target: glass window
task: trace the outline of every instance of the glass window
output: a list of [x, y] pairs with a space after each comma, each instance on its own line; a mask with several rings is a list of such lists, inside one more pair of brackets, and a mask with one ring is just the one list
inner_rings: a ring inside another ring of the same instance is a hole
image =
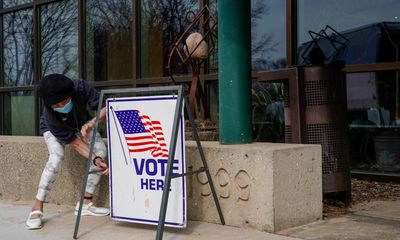
[[[393, 61], [396, 61], [396, 49], [399, 45], [400, 19], [400, 1], [396, 0], [354, 0], [350, 1], [346, 0], [327, 0], [323, 1], [315, 0], [298, 0], [298, 61], [301, 65], [311, 59], [311, 63], [325, 63], [335, 60], [344, 60], [346, 64], [360, 64]], [[310, 34], [314, 36], [318, 45], [313, 44]], [[336, 45], [332, 44], [329, 40], [333, 40]], [[326, 28], [328, 24], [332, 29]], [[335, 33], [336, 30], [340, 34]]]
[[77, 1], [73, 0], [66, 1], [62, 1], [43, 6], [40, 13], [41, 19], [40, 23], [41, 35], [41, 70], [42, 76], [53, 73], [63, 74], [71, 78], [78, 78], [78, 42], [77, 19], [78, 14]]
[[382, 172], [392, 172], [400, 173], [400, 88], [400, 72], [392, 71], [385, 71], [381, 72], [371, 72], [347, 74], [347, 103], [349, 120], [350, 136], [350, 143], [352, 167], [356, 169], [371, 170]]
[[34, 99], [33, 92], [29, 91], [21, 91], [17, 92], [13, 92], [4, 94], [3, 98], [4, 110], [3, 114], [4, 118], [4, 135], [18, 135], [31, 136], [35, 135], [35, 125], [34, 116], [35, 103]]
[[287, 64], [286, 61], [286, 1], [278, 0], [251, 0], [251, 28], [252, 40], [251, 44], [252, 58], [252, 70], [268, 70], [281, 68], [285, 68]]
[[[214, 41], [214, 49], [209, 56], [208, 60], [206, 63], [205, 72], [208, 73], [217, 73], [218, 71], [218, 24], [215, 32], [212, 32], [215, 34]], [[218, 19], [218, 4], [217, 0], [210, 0], [208, 4], [209, 9], [212, 14], [214, 14], [215, 18]], [[211, 28], [214, 24], [214, 22], [212, 18], [210, 18], [209, 23], [209, 27]], [[208, 43], [210, 48], [210, 43]]]
[[[186, 14], [190, 11], [197, 13], [199, 9], [199, 0], [162, 0], [160, 1], [140, 0], [140, 11], [140, 77], [144, 78], [169, 76], [166, 67], [168, 64], [168, 55], [173, 45], [189, 24]], [[180, 64], [178, 58], [175, 58], [173, 64], [174, 68], [172, 72], [177, 75], [188, 74], [190, 70], [188, 66]]]
[[132, 48], [133, 44], [132, 35], [132, 0], [105, 0], [101, 1], [95, 0], [86, 0], [87, 8], [87, 27], [86, 54], [87, 80], [98, 81], [120, 79], [132, 79]]
[[213, 120], [218, 120], [219, 116], [219, 100], [218, 85], [218, 81], [209, 81], [205, 83], [206, 91], [207, 106], [210, 113], [210, 118]]
[[32, 10], [24, 10], [3, 15], [3, 50], [4, 58], [3, 62], [4, 66], [4, 86], [17, 86], [32, 85], [33, 81], [33, 50], [32, 33], [33, 29]]
[[281, 83], [273, 83], [253, 81], [252, 88], [252, 111], [253, 133], [254, 141], [261, 142], [285, 142], [285, 134], [284, 111], [284, 85]]
[[31, 0], [3, 0], [3, 8], [7, 8], [22, 4], [27, 3], [29, 3], [33, 1]]

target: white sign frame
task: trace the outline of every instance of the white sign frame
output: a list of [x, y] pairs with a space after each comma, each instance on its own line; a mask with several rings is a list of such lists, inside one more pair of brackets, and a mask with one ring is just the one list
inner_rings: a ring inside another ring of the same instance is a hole
[[[156, 159], [151, 155], [150, 151], [141, 152], [130, 154], [128, 148], [125, 136], [126, 131], [119, 122], [122, 118], [121, 112], [132, 110], [139, 110], [140, 116], [148, 116], [152, 120], [157, 119], [161, 124], [167, 149], [169, 149], [173, 127], [175, 108], [178, 99], [176, 95], [164, 95], [162, 96], [130, 97], [126, 98], [109, 98], [106, 100], [107, 116], [108, 150], [110, 173], [109, 177], [110, 181], [110, 202], [111, 218], [115, 220], [146, 224], [157, 225], [163, 192], [159, 185], [161, 180], [164, 181], [165, 175], [162, 175], [163, 169], [165, 174], [167, 164], [164, 157]], [[182, 177], [174, 178], [171, 182], [171, 188], [165, 222], [166, 226], [178, 228], [185, 228], [187, 223], [187, 203], [186, 180], [183, 175]], [[186, 172], [185, 153], [184, 124], [184, 116], [182, 111], [179, 125], [177, 142], [175, 152], [175, 160], [178, 160], [178, 164], [174, 165], [173, 174], [182, 174]], [[154, 176], [158, 177], [155, 186], [150, 183]], [[137, 181], [140, 177], [140, 189]], [[127, 186], [121, 186], [128, 182]], [[148, 173], [153, 174], [148, 177]], [[155, 191], [152, 186], [157, 188]], [[156, 164], [153, 160], [157, 160]], [[124, 182], [124, 178], [128, 180]], [[134, 184], [133, 188], [130, 184]], [[153, 163], [152, 168], [150, 163]]]

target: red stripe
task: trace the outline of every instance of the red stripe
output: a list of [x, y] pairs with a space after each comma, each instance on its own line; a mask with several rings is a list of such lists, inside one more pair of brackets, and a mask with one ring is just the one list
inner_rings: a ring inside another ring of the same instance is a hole
[[129, 152], [142, 152], [152, 150], [156, 147], [153, 146], [153, 147], [144, 148], [140, 149], [129, 149]]
[[148, 116], [144, 115], [140, 116], [141, 119], [145, 119], [150, 121], [150, 118]]
[[153, 157], [157, 157], [162, 156], [162, 153], [155, 153], [157, 154], [153, 154], [152, 153]]
[[147, 142], [133, 143], [129, 143], [126, 145], [131, 146], [140, 146], [150, 144], [157, 144], [157, 143], [153, 141], [149, 141]]
[[132, 140], [137, 140], [148, 139], [152, 139], [152, 137], [150, 136], [142, 136], [138, 137], [126, 137], [126, 139], [127, 141]]

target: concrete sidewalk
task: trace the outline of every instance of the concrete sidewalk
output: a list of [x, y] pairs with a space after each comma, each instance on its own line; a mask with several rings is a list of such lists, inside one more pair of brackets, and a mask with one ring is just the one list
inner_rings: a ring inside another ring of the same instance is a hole
[[[198, 240], [202, 239], [211, 240], [215, 239], [222, 240], [242, 239], [251, 240], [292, 240], [297, 239], [314, 240], [318, 239], [327, 240], [400, 240], [400, 200], [395, 201], [376, 201], [357, 205], [352, 207], [349, 214], [282, 231], [277, 234], [271, 234], [248, 229], [243, 229], [200, 222], [189, 222], [187, 229], [175, 229], [167, 228], [163, 238], [176, 240], [191, 239]], [[30, 202], [18, 202], [0, 201], [0, 239], [24, 240], [29, 239], [36, 240], [72, 239], [75, 221], [72, 206], [62, 206], [51, 204], [45, 205], [45, 223], [43, 228], [39, 230], [26, 230], [25, 221], [30, 209]], [[82, 217], [78, 238], [84, 240], [94, 239], [98, 240], [113, 239], [155, 239], [155, 226], [151, 226], [114, 221], [107, 217]]]
[[[25, 222], [31, 207], [31, 202], [20, 202], [0, 201], [0, 239], [15, 240], [36, 240], [72, 239], [75, 223], [75, 217], [72, 206], [62, 206], [51, 204], [45, 205], [44, 227], [39, 230], [27, 230], [25, 226]], [[167, 228], [163, 239], [179, 240], [190, 239], [203, 239], [210, 240], [214, 239], [223, 240], [241, 239], [262, 240], [294, 240], [294, 238], [252, 230], [251, 230], [193, 221], [188, 223], [187, 229], [175, 229]], [[86, 216], [81, 219], [80, 231], [79, 229], [78, 239], [85, 240], [94, 239], [98, 240], [121, 239], [155, 239], [156, 231], [156, 226], [151, 226], [115, 221], [110, 219], [110, 217], [88, 217]]]
[[359, 204], [354, 206], [350, 209], [350, 213], [345, 215], [320, 221], [306, 225], [282, 231], [278, 233], [285, 235], [304, 239], [345, 240], [400, 240], [400, 200], [394, 201], [386, 200], [388, 201], [375, 201]]

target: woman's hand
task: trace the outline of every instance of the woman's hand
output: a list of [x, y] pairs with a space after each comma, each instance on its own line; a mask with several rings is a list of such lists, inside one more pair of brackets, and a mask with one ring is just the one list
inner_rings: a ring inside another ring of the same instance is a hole
[[102, 174], [104, 175], [108, 175], [109, 173], [109, 169], [107, 165], [103, 159], [99, 157], [97, 157], [94, 161], [94, 163], [101, 172], [102, 170]]
[[82, 126], [81, 130], [81, 134], [84, 140], [87, 141], [89, 136], [89, 134], [94, 127], [95, 127], [95, 123], [94, 119], [93, 119], [89, 121]]

